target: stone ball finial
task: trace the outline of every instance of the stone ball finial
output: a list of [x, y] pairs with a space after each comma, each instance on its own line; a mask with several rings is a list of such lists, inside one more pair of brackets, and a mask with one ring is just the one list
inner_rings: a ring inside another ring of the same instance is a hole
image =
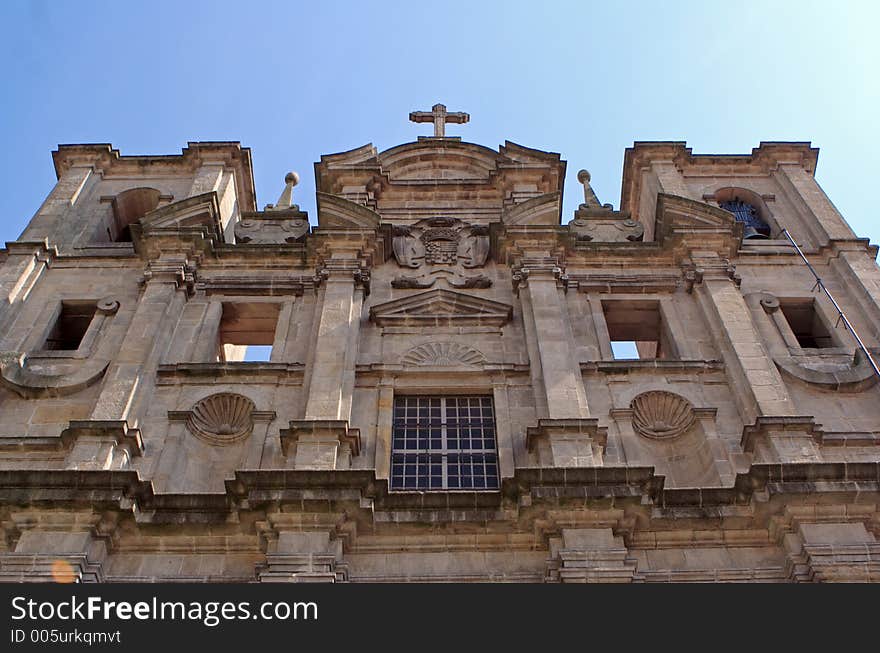
[[286, 184], [291, 184], [294, 186], [298, 185], [300, 179], [298, 174], [293, 171], [286, 173], [284, 180]]
[[589, 183], [591, 180], [591, 174], [585, 169], [581, 169], [577, 174], [578, 181], [582, 184]]

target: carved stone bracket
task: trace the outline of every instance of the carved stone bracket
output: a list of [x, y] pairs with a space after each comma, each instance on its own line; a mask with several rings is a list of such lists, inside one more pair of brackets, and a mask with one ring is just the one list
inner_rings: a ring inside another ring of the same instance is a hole
[[530, 276], [535, 275], [551, 275], [563, 288], [568, 289], [569, 278], [565, 273], [565, 269], [555, 257], [545, 257], [535, 258], [523, 257], [511, 268], [512, 272], [511, 278], [514, 292], [518, 294], [520, 289], [527, 287]]
[[353, 456], [360, 455], [360, 429], [350, 428], [346, 420], [294, 420], [289, 423], [289, 429], [281, 429], [280, 434], [281, 447], [285, 457], [293, 458], [295, 469], [329, 470], [349, 468]]
[[145, 284], [150, 282], [167, 283], [173, 283], [178, 289], [184, 288], [190, 297], [194, 292], [197, 275], [198, 263], [185, 257], [175, 257], [171, 258], [160, 258], [149, 262], [145, 270], [141, 283]]

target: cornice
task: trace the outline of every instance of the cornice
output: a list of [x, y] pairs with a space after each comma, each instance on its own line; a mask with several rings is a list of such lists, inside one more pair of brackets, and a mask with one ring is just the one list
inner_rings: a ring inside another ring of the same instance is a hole
[[201, 165], [213, 163], [223, 165], [235, 171], [239, 203], [242, 211], [256, 211], [256, 199], [250, 148], [244, 147], [237, 141], [224, 142], [189, 142], [179, 155], [123, 155], [109, 143], [85, 144], [60, 144], [52, 154], [56, 175], [59, 180], [70, 168], [84, 166], [91, 167], [106, 177], [131, 175], [140, 176], [147, 174], [168, 175], [193, 174]]

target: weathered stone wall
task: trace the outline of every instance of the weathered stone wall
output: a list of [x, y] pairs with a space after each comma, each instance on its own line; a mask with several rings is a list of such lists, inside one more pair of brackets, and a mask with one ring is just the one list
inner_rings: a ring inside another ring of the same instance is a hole
[[[828, 299], [812, 290], [814, 279], [779, 230], [788, 228], [873, 352], [880, 343], [880, 276], [874, 248], [857, 239], [813, 179], [817, 152], [807, 145], [765, 143], [747, 156], [696, 156], [679, 143], [638, 143], [626, 153], [621, 211], [599, 205], [584, 172], [585, 200], [570, 222], [559, 210], [565, 163], [556, 155], [508, 143], [495, 151], [452, 138], [427, 138], [380, 153], [371, 146], [324, 157], [317, 166], [317, 227], [293, 203], [294, 174], [276, 205], [256, 210], [248, 151], [233, 143], [191, 143], [180, 156], [124, 157], [108, 146], [62, 146], [54, 157], [60, 180], [23, 234], [0, 254], [0, 579], [39, 581], [70, 573], [84, 581], [175, 580], [256, 581], [783, 582], [880, 580], [880, 386]], [[394, 397], [412, 395], [487, 395], [494, 401], [500, 491], [404, 492], [389, 490]], [[162, 199], [132, 227], [132, 242], [107, 243], [106, 230], [119, 192], [155, 187]], [[65, 301], [89, 304], [95, 313], [74, 352], [44, 349]], [[251, 362], [218, 354], [230, 307], [243, 307], [229, 351], [241, 351], [252, 331], [273, 344], [269, 361]], [[743, 226], [717, 205], [739, 192], [771, 227], [771, 239], [743, 239]], [[810, 348], [785, 313], [807, 305], [827, 346]], [[612, 339], [640, 341], [640, 359], [614, 359]]]

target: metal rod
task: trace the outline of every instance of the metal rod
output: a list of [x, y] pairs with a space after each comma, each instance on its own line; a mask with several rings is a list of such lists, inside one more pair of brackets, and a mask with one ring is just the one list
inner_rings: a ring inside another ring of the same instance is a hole
[[825, 286], [821, 278], [786, 228], [781, 232], [790, 242], [815, 278], [816, 282], [814, 288], [819, 288], [829, 299], [838, 313], [838, 322], [842, 321], [845, 327], [852, 335], [855, 339], [860, 349], [867, 359], [875, 375], [880, 379], [880, 369], [867, 348], [831, 293]]

